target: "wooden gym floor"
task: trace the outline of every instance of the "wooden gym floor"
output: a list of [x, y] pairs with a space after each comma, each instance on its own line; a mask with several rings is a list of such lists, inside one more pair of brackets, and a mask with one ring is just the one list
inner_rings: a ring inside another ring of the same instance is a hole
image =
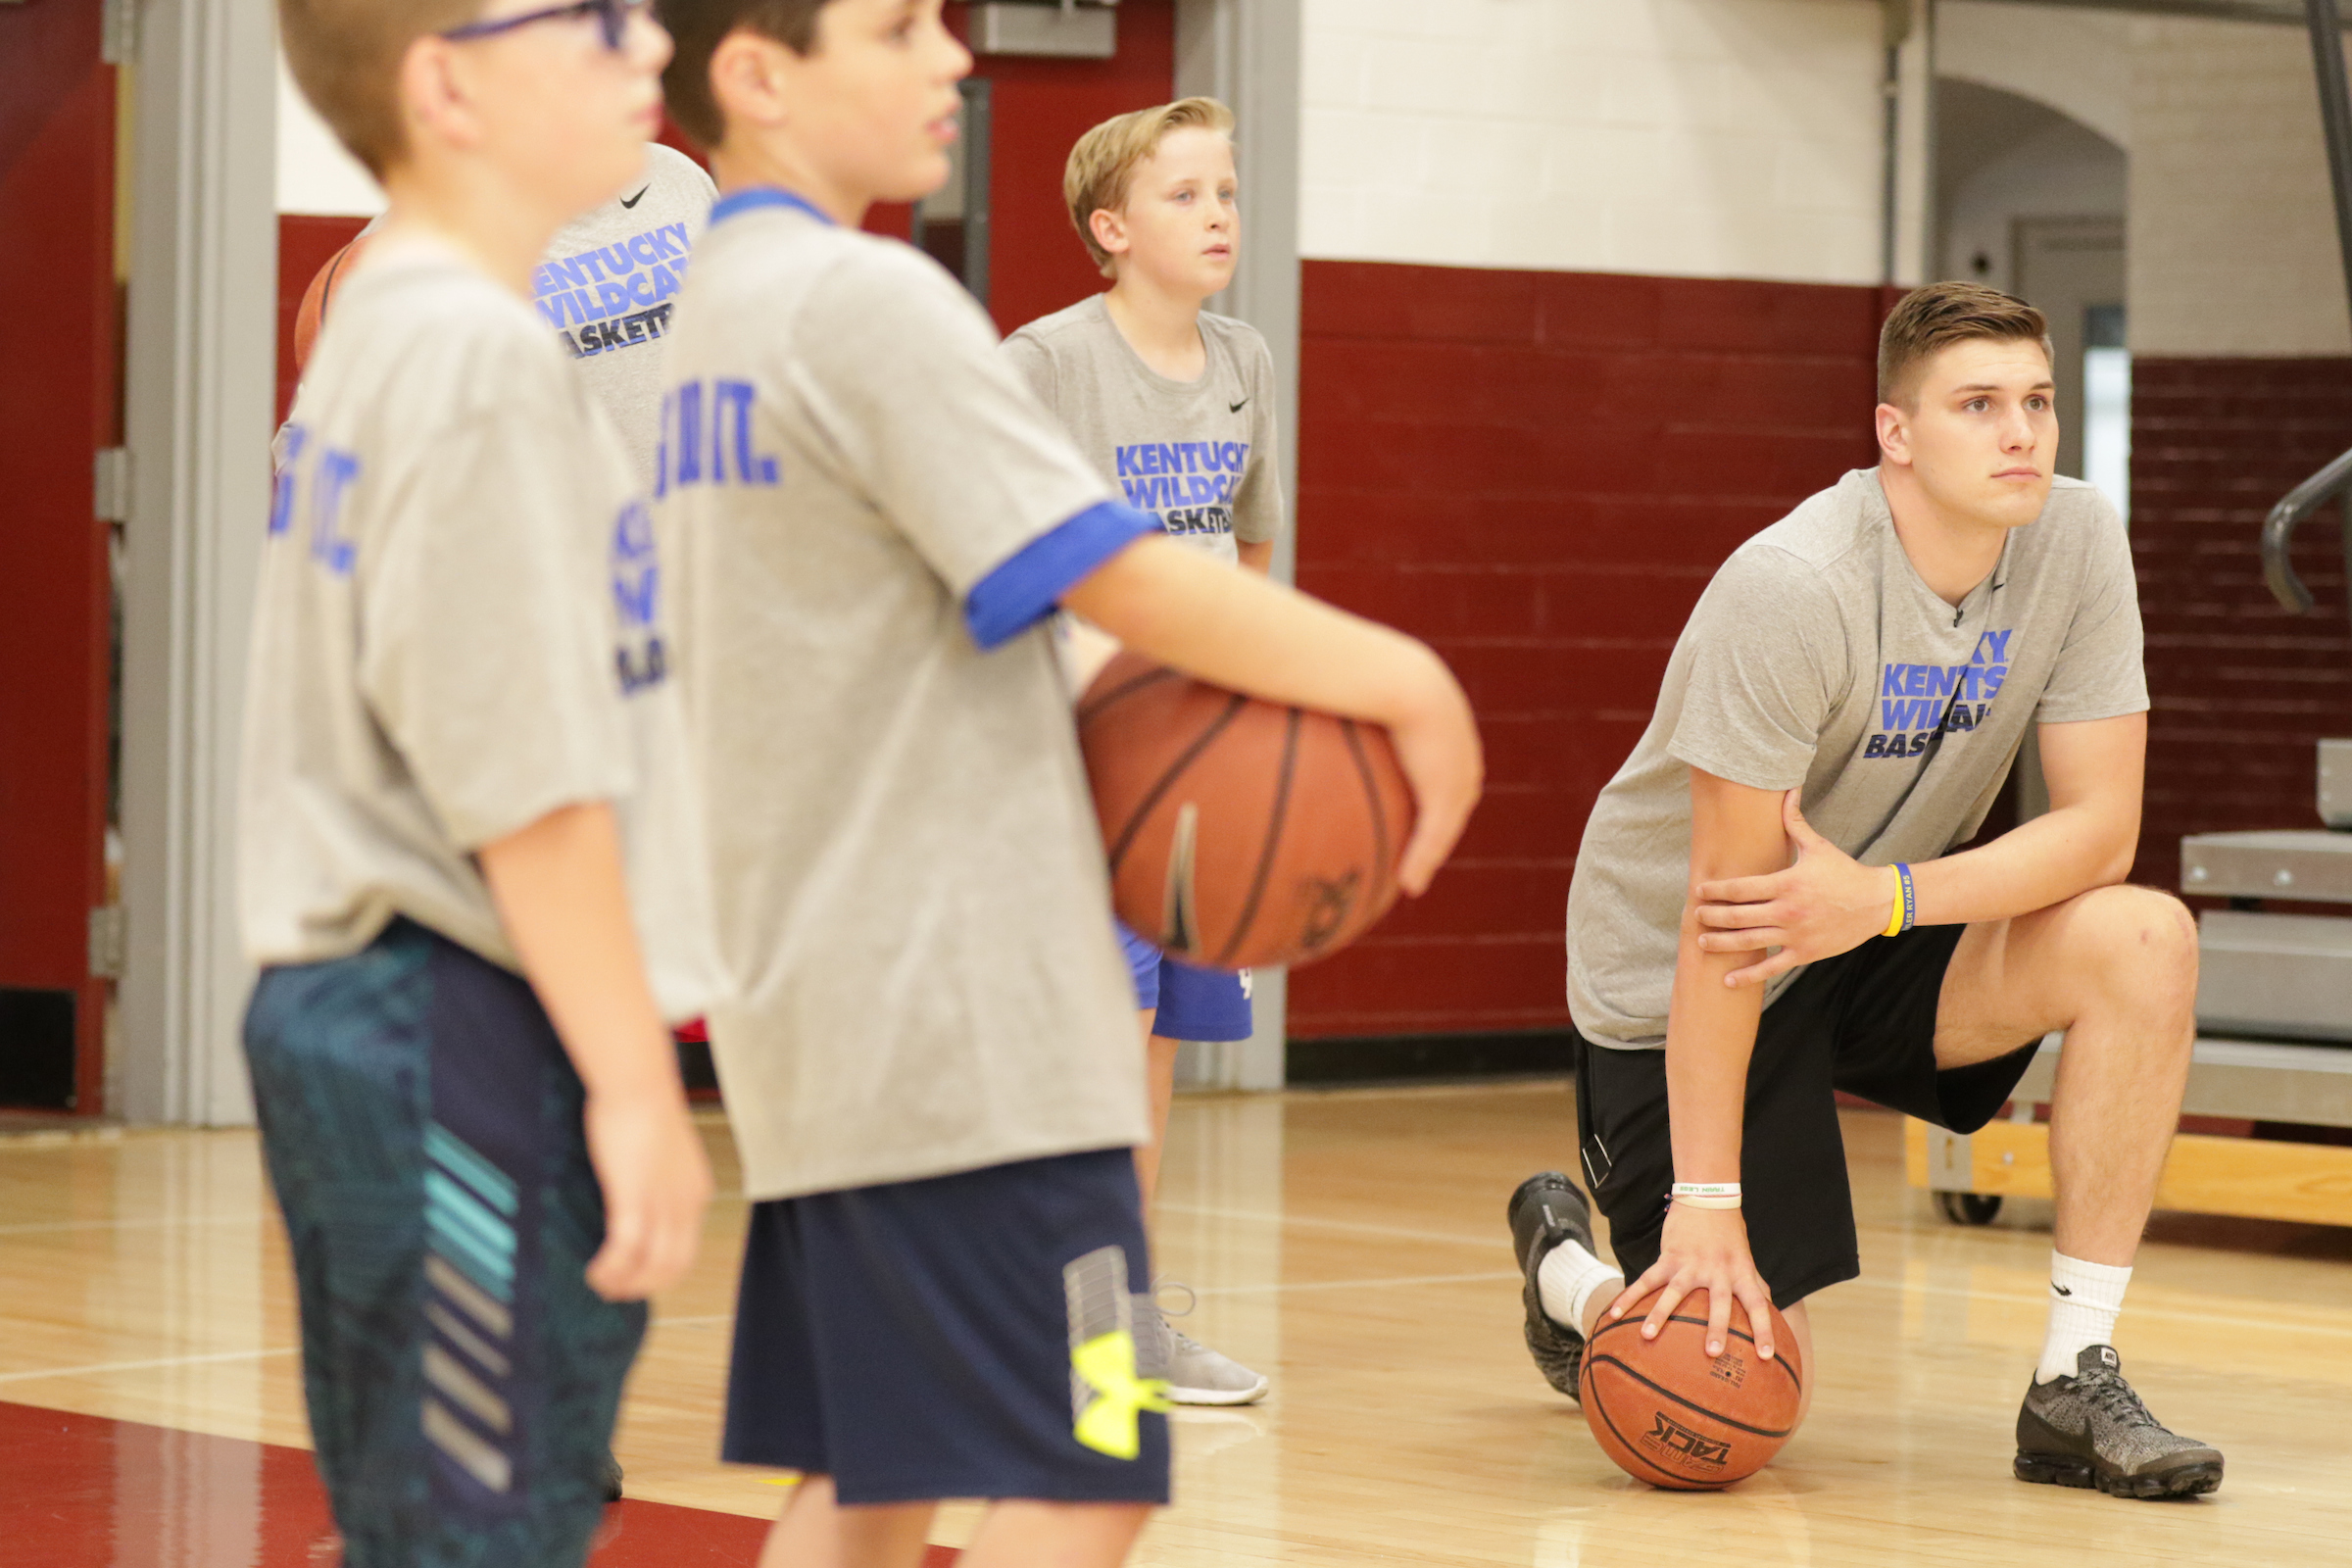
[[[1763, 1475], [1722, 1495], [1659, 1494], [1617, 1474], [1526, 1360], [1501, 1203], [1520, 1176], [1569, 1159], [1572, 1106], [1559, 1084], [1185, 1100], [1177, 1107], [1159, 1224], [1160, 1268], [1200, 1293], [1188, 1329], [1276, 1378], [1263, 1405], [1177, 1415], [1178, 1504], [1154, 1523], [1135, 1560], [1147, 1564], [1425, 1564], [1581, 1568], [1655, 1563], [1868, 1564], [2076, 1559], [2097, 1564], [2341, 1562], [2352, 1551], [2352, 1230], [2159, 1216], [2119, 1336], [2128, 1370], [2162, 1419], [2226, 1450], [2230, 1477], [2211, 1499], [2153, 1505], [2013, 1482], [2010, 1426], [2042, 1328], [2048, 1207], [2022, 1203], [1985, 1230], [1943, 1225], [1901, 1181], [1899, 1123], [1875, 1112], [1847, 1115], [1866, 1275], [1816, 1298], [1820, 1391], [1810, 1425]], [[0, 1558], [29, 1568], [304, 1568], [332, 1559], [305, 1465], [275, 1446], [304, 1445], [291, 1295], [281, 1239], [250, 1133], [96, 1133], [0, 1137]], [[744, 1562], [786, 1479], [713, 1461], [742, 1200], [716, 1203], [697, 1275], [661, 1302], [616, 1442], [631, 1496], [598, 1564]], [[706, 1124], [724, 1189], [735, 1169], [722, 1120]], [[971, 1509], [950, 1508], [935, 1537], [951, 1548], [970, 1530]]]

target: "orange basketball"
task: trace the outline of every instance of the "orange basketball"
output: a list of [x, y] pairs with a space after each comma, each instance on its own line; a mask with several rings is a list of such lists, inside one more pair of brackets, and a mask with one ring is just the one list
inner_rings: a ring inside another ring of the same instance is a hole
[[307, 286], [299, 307], [294, 326], [293, 345], [297, 376], [306, 366], [335, 289], [348, 266], [358, 260], [369, 236], [363, 234], [356, 237], [325, 262]]
[[1714, 1490], [1747, 1478], [1769, 1461], [1792, 1432], [1800, 1405], [1802, 1372], [1793, 1335], [1777, 1307], [1773, 1309], [1775, 1357], [1768, 1361], [1758, 1356], [1746, 1312], [1735, 1300], [1724, 1354], [1710, 1359], [1704, 1351], [1709, 1295], [1700, 1289], [1683, 1299], [1655, 1340], [1644, 1341], [1639, 1332], [1658, 1293], [1595, 1331], [1587, 1348], [1579, 1389], [1588, 1424], [1606, 1454], [1631, 1476], [1667, 1490]]
[[1223, 969], [1304, 962], [1336, 953], [1379, 920], [1397, 898], [1396, 861], [1414, 821], [1410, 792], [1382, 728], [1210, 687], [1123, 651], [1098, 675], [1078, 709], [1079, 731], [1113, 877], [1114, 906], [1121, 919], [1148, 940], [1187, 961]]

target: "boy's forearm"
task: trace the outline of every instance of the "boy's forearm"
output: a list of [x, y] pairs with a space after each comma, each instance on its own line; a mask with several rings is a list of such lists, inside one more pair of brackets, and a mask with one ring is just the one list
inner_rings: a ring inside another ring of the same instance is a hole
[[1418, 641], [1250, 574], [1238, 572], [1164, 537], [1149, 536], [1130, 545], [1065, 595], [1064, 605], [1144, 656], [1234, 691], [1374, 722], [1396, 724], [1417, 715], [1428, 706], [1452, 703], [1456, 689], [1442, 662]]
[[1237, 541], [1240, 563], [1245, 568], [1262, 575], [1270, 575], [1275, 542], [1268, 540], [1255, 542]]
[[590, 1095], [626, 1100], [657, 1096], [684, 1098], [675, 1057], [649, 987], [628, 905], [617, 823], [609, 805], [600, 804], [564, 807], [483, 848], [477, 857], [502, 921], [528, 977]]

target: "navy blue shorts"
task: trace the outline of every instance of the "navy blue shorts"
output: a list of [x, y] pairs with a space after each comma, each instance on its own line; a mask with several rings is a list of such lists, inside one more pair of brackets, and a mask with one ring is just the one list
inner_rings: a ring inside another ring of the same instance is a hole
[[1122, 950], [1127, 959], [1140, 1010], [1155, 1010], [1152, 1034], [1170, 1040], [1201, 1042], [1230, 1042], [1250, 1039], [1253, 1032], [1249, 971], [1233, 972], [1197, 967], [1169, 956], [1121, 922], [1113, 920]]
[[583, 1270], [605, 1238], [603, 1202], [584, 1146], [581, 1085], [527, 982], [417, 925], [398, 919], [364, 952], [339, 960], [264, 970], [246, 1015], [244, 1037], [269, 1169], [288, 1227], [300, 1305], [306, 1394], [317, 1456], [350, 1568], [579, 1568], [603, 1514], [602, 1472], [624, 1380], [645, 1330], [645, 1306], [606, 1302], [586, 1287]]
[[[842, 1503], [861, 1506], [957, 1497], [1162, 1504], [1169, 1498], [1169, 1443], [1160, 1368], [1138, 1360], [1135, 1306], [1152, 1280], [1131, 1152], [1125, 1148], [1030, 1160], [946, 1176], [757, 1203], [752, 1210], [739, 1291], [723, 1445], [724, 1459], [830, 1476]], [[1144, 1336], [1144, 1354], [1156, 1356], [1156, 1336]]]

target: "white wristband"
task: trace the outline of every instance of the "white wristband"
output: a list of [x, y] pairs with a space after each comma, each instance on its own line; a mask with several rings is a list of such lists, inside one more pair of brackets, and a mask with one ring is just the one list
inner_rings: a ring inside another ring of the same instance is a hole
[[1676, 1182], [1671, 1189], [1671, 1200], [1687, 1206], [1716, 1209], [1739, 1209], [1741, 1205], [1741, 1185], [1738, 1183], [1691, 1183]]

